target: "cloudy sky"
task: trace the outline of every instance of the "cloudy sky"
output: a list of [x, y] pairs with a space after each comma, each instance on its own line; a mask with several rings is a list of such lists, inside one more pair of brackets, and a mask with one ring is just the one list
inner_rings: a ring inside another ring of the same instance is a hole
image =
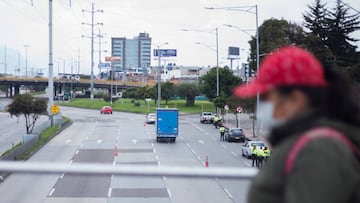
[[[54, 12], [54, 66], [56, 75], [59, 61], [61, 73], [63, 66], [63, 59], [65, 59], [66, 71], [70, 73], [71, 61], [73, 61], [74, 72], [78, 71], [75, 64], [80, 50], [80, 72], [90, 74], [90, 39], [81, 37], [82, 35], [91, 36], [90, 26], [82, 25], [82, 22], [91, 23], [91, 14], [82, 12], [82, 9], [91, 10], [91, 3], [95, 2], [95, 10], [100, 9], [104, 12], [95, 14], [95, 22], [100, 22], [105, 25], [95, 27], [96, 34], [100, 31], [105, 34], [102, 47], [110, 52], [110, 37], [125, 37], [132, 38], [140, 32], [148, 32], [152, 38], [153, 48], [159, 44], [169, 42], [164, 48], [173, 48], [178, 50], [178, 56], [175, 60], [177, 64], [186, 65], [198, 65], [203, 66], [216, 64], [216, 56], [214, 51], [209, 48], [215, 47], [215, 38], [214, 31], [217, 26], [219, 30], [219, 57], [221, 65], [229, 64], [226, 51], [228, 46], [237, 46], [243, 49], [241, 55], [241, 62], [247, 58], [249, 35], [233, 28], [225, 27], [224, 24], [230, 24], [245, 30], [250, 34], [254, 34], [255, 24], [255, 15], [250, 13], [220, 10], [207, 10], [203, 7], [248, 6], [258, 5], [259, 17], [259, 24], [270, 18], [283, 18], [301, 24], [302, 20], [302, 15], [307, 9], [307, 4], [312, 4], [315, 0], [299, 0], [295, 1], [283, 0], [184, 0], [178, 1], [170, 0], [54, 0], [53, 8]], [[25, 68], [25, 50], [24, 45], [29, 45], [28, 52], [29, 68], [40, 69], [46, 74], [48, 67], [48, 0], [0, 0], [0, 23], [2, 28], [0, 34], [0, 73], [4, 72], [3, 58], [3, 48], [6, 43], [8, 50], [8, 72], [12, 73], [17, 65], [17, 52], [21, 53], [21, 69]], [[360, 0], [344, 0], [344, 1], [360, 11]], [[95, 39], [95, 65], [98, 61], [98, 39]], [[326, 0], [328, 7], [333, 7], [335, 0]], [[360, 39], [360, 31], [356, 31], [353, 36]], [[186, 32], [180, 30], [183, 29], [194, 30]], [[196, 44], [198, 41], [206, 46]], [[102, 53], [103, 57], [109, 54]]]

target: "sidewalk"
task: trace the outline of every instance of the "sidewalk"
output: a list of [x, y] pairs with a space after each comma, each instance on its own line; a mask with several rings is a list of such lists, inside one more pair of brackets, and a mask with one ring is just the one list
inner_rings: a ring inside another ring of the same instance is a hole
[[[259, 140], [262, 138], [258, 137], [254, 137], [253, 134], [253, 121], [254, 120], [250, 119], [251, 114], [240, 113], [239, 115], [238, 113], [238, 121], [239, 125], [238, 126], [244, 130], [246, 139], [249, 140]], [[236, 115], [231, 113], [228, 114], [223, 116], [224, 122], [224, 126], [227, 128], [236, 128], [237, 126]]]

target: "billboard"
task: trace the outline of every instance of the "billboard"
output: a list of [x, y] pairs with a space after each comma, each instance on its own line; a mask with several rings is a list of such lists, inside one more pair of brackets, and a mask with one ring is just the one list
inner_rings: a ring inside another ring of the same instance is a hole
[[160, 52], [160, 56], [163, 57], [176, 57], [177, 55], [177, 50], [175, 49], [154, 49], [153, 52], [155, 57], [158, 57], [159, 56], [159, 52]]
[[240, 58], [240, 48], [238, 47], [228, 47], [228, 57], [233, 59], [237, 59]]
[[98, 68], [106, 69], [110, 69], [111, 68], [111, 64], [109, 63], [99, 63], [98, 66]]
[[105, 59], [106, 62], [117, 62], [121, 61], [121, 57], [119, 56], [106, 56]]

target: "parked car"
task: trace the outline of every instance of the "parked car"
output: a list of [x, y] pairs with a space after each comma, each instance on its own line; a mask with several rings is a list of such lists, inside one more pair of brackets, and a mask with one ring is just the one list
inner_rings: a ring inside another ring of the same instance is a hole
[[100, 111], [101, 114], [112, 114], [113, 112], [112, 107], [110, 106], [103, 106]]
[[214, 114], [211, 112], [202, 112], [200, 115], [200, 122], [203, 123], [213, 123], [214, 118]]
[[245, 134], [243, 130], [244, 129], [238, 128], [229, 128], [225, 133], [225, 140], [227, 140], [229, 142], [233, 141], [236, 142], [245, 142]]
[[252, 149], [253, 145], [256, 145], [257, 148], [260, 148], [265, 147], [265, 143], [261, 141], [247, 141], [247, 143], [246, 141], [242, 147], [242, 156], [249, 158], [251, 157], [252, 153]]
[[155, 124], [156, 120], [156, 115], [157, 114], [151, 113], [147, 115], [146, 118], [146, 123], [149, 124]]

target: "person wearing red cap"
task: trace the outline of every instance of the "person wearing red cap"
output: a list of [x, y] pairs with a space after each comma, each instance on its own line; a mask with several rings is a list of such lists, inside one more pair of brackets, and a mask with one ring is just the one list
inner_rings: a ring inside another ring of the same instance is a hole
[[255, 97], [259, 93], [261, 100], [258, 108], [261, 126], [271, 131], [266, 138], [272, 147], [272, 155], [253, 181], [248, 194], [248, 202], [253, 203], [345, 203], [360, 202], [360, 107], [354, 92], [354, 88], [344, 74], [329, 68], [324, 68], [314, 56], [304, 49], [293, 46], [278, 49], [266, 57], [262, 63], [256, 79], [247, 85], [241, 85], [234, 90], [234, 95], [241, 98]]

